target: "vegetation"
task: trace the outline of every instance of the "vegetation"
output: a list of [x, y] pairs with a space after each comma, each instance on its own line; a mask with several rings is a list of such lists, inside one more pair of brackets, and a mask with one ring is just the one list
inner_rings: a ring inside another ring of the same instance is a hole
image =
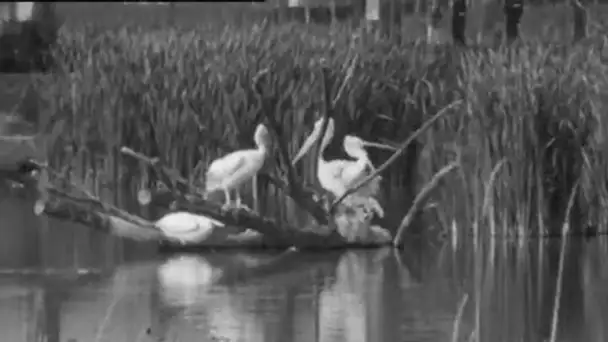
[[[46, 77], [37, 84], [55, 133], [50, 146], [51, 164], [78, 179], [96, 179], [96, 191], [119, 186], [134, 194], [139, 188], [152, 186], [154, 179], [145, 166], [119, 153], [124, 145], [150, 156], [158, 156], [170, 167], [189, 177], [192, 186], [201, 181], [201, 171], [210, 161], [229, 150], [252, 145], [251, 137], [256, 123], [264, 121], [272, 125], [277, 135], [275, 165], [268, 165], [268, 171], [280, 179], [288, 168], [280, 153], [280, 147], [293, 154], [315, 120], [345, 81], [347, 68], [354, 63], [354, 71], [342, 94], [328, 110], [337, 122], [338, 137], [349, 132], [370, 140], [385, 140], [397, 144], [444, 107], [462, 101], [407, 148], [406, 154], [384, 172], [383, 188], [398, 204], [385, 204], [389, 216], [386, 224], [396, 227], [402, 211], [395, 209], [410, 205], [416, 192], [439, 170], [456, 159], [460, 168], [432, 194], [435, 210], [425, 210], [427, 219], [437, 221], [442, 228], [457, 227], [463, 232], [517, 235], [560, 233], [568, 196], [577, 182], [582, 183], [572, 210], [573, 231], [584, 232], [588, 223], [599, 224], [606, 221], [600, 206], [606, 200], [603, 104], [606, 75], [602, 55], [604, 39], [589, 39], [575, 46], [553, 45], [540, 39], [529, 39], [502, 48], [429, 46], [416, 39], [396, 41], [390, 37], [337, 24], [331, 27], [262, 21], [258, 23], [161, 25], [155, 24], [85, 25], [67, 20], [60, 33], [55, 55], [60, 71]], [[293, 202], [285, 202], [282, 193], [262, 178], [260, 211], [283, 222], [301, 215]], [[311, 166], [295, 172], [308, 185], [315, 179]], [[341, 140], [331, 145], [327, 158], [341, 156]], [[390, 155], [381, 154], [372, 156], [377, 165]], [[266, 76], [254, 85], [253, 78], [264, 70]]]

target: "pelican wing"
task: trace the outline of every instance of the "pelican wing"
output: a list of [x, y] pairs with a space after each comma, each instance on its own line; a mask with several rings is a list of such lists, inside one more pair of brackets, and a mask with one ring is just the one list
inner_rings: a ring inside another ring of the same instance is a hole
[[327, 162], [326, 167], [324, 172], [327, 172], [329, 177], [336, 180], [342, 180], [345, 169], [347, 168], [350, 161], [344, 160], [332, 160], [334, 161]]
[[157, 221], [155, 225], [161, 230], [165, 238], [183, 243], [195, 243], [207, 239], [214, 231], [216, 227], [224, 226], [223, 223], [210, 219], [204, 216], [193, 214], [186, 212], [175, 212], [165, 215], [164, 217]]
[[348, 162], [348, 165], [342, 168], [340, 176], [348, 187], [352, 186], [359, 180], [366, 176], [367, 176], [368, 165], [366, 164], [362, 165], [356, 162]]
[[224, 226], [223, 223], [204, 216], [194, 214], [187, 212], [174, 212], [166, 215], [157, 221], [156, 225], [165, 233], [180, 234], [196, 231], [202, 228], [206, 228], [208, 229], [214, 226]]
[[224, 184], [239, 184], [244, 181], [253, 177], [258, 171], [248, 158], [243, 158], [243, 161], [238, 168], [234, 170], [231, 174], [226, 174], [224, 180]]
[[236, 151], [214, 161], [207, 170], [206, 177], [206, 188], [209, 190], [218, 186], [225, 179], [229, 177], [244, 166], [246, 162], [246, 151]]
[[362, 166], [355, 161], [345, 160], [335, 160], [330, 163], [331, 177], [342, 183], [347, 186], [352, 186], [357, 180], [366, 175], [367, 165]]

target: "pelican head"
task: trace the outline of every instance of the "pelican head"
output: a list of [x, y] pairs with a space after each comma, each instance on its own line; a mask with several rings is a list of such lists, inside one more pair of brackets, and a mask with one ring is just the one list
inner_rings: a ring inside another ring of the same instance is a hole
[[343, 147], [345, 151], [350, 157], [361, 160], [365, 160], [373, 169], [374, 167], [370, 160], [366, 151], [364, 147], [376, 147], [376, 148], [394, 151], [396, 150], [394, 147], [387, 145], [376, 143], [366, 141], [356, 136], [352, 135], [345, 135], [343, 142]]
[[[292, 165], [295, 165], [311, 148], [315, 142], [319, 139], [324, 123], [324, 117], [315, 122], [312, 133], [308, 137], [292, 161]], [[335, 126], [333, 118], [330, 118], [323, 138], [321, 143], [323, 147], [327, 146], [331, 140], [334, 134]]]
[[359, 158], [361, 155], [361, 153], [365, 153], [365, 147], [373, 147], [381, 149], [394, 151], [397, 150], [393, 147], [388, 145], [366, 141], [356, 136], [352, 135], [345, 135], [343, 143], [343, 147], [348, 155], [354, 158]]
[[271, 140], [269, 132], [266, 126], [262, 124], [258, 124], [255, 131], [254, 136], [254, 141], [259, 148], [264, 148], [269, 149], [269, 148], [271, 144]]

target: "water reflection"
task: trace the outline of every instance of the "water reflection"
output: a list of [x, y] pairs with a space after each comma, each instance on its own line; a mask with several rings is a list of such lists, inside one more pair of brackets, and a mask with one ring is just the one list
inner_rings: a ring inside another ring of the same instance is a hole
[[199, 304], [204, 304], [207, 297], [207, 293], [213, 282], [219, 275], [220, 270], [213, 268], [203, 257], [195, 255], [186, 255], [184, 256], [177, 256], [168, 260], [159, 266], [157, 271], [162, 301], [168, 305], [173, 305], [187, 307]]
[[164, 315], [164, 322], [159, 322], [158, 337], [167, 340], [180, 336], [198, 336], [204, 340], [223, 339], [229, 341], [310, 341], [315, 339], [316, 310], [315, 299], [318, 290], [334, 270], [336, 258], [332, 255], [324, 256], [288, 252], [274, 255], [265, 254], [249, 255], [230, 254], [203, 256], [176, 256], [166, 261], [159, 269], [159, 296], [165, 311], [172, 310], [173, 314]]
[[377, 251], [374, 255], [351, 252], [345, 252], [338, 263], [335, 276], [336, 283], [320, 291], [319, 300], [320, 305], [319, 314], [321, 325], [319, 336], [319, 342], [340, 341], [342, 336], [344, 341], [353, 342], [366, 341], [381, 334], [382, 316], [380, 312], [382, 306], [383, 260], [392, 254], [389, 249]]
[[[398, 254], [390, 250], [369, 250], [323, 253], [267, 253], [211, 252], [207, 254], [158, 256], [150, 246], [127, 243], [76, 225], [41, 220], [31, 214], [32, 199], [25, 197], [0, 197], [0, 215], [6, 224], [0, 225], [0, 327], [2, 340], [13, 341], [231, 341], [360, 342], [429, 341], [544, 341], [551, 335], [558, 284], [560, 240], [518, 244], [498, 240], [486, 245], [432, 246], [421, 241], [412, 241], [405, 252]], [[608, 294], [605, 285], [608, 280], [608, 239], [579, 240], [571, 239], [566, 245], [555, 341], [605, 341], [608, 336]], [[467, 299], [458, 322], [459, 333], [454, 340], [453, 333], [459, 305], [466, 295]]]

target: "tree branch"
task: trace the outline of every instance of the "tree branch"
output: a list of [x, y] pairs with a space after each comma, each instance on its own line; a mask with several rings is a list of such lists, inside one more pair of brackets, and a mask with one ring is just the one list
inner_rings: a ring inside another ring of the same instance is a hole
[[442, 109], [428, 120], [402, 143], [397, 151], [386, 161], [382, 165], [369, 175], [357, 184], [349, 189], [340, 197], [333, 202], [329, 211], [331, 214], [338, 204], [342, 202], [345, 198], [354, 193], [373, 179], [385, 170], [397, 160], [404, 152], [411, 142], [428, 129], [431, 125], [448, 112], [448, 110], [453, 108], [460, 104], [461, 100], [457, 100]]
[[418, 194], [409, 210], [402, 220], [397, 232], [393, 241], [393, 246], [399, 248], [403, 243], [404, 233], [411, 224], [419, 211], [427, 200], [430, 194], [438, 185], [440, 180], [442, 179], [459, 166], [459, 162], [452, 162], [445, 166], [434, 175], [431, 179], [422, 189]]
[[[347, 69], [346, 75], [333, 100], [330, 103], [331, 93], [327, 83], [327, 70], [324, 66], [321, 71], [323, 92], [324, 94], [324, 105], [323, 124], [321, 128], [319, 141], [322, 142], [323, 139], [327, 131], [329, 124], [329, 119], [333, 118], [333, 114], [336, 105], [346, 88], [346, 86], [350, 81], [352, 79], [358, 58], [358, 55], [355, 55]], [[321, 159], [322, 148], [320, 142], [317, 146], [315, 155], [317, 160]]]
[[[94, 227], [107, 233], [138, 240], [147, 240], [166, 241], [164, 233], [151, 222], [103, 202], [83, 188], [69, 182], [65, 182], [66, 186], [83, 194], [83, 196], [74, 195], [49, 184], [47, 189], [52, 198], [44, 208], [44, 213], [49, 216], [64, 220], [71, 221]], [[262, 217], [244, 209], [224, 210], [220, 205], [200, 199], [187, 200], [181, 196], [177, 200], [177, 209], [203, 215], [221, 221], [230, 226], [250, 228], [262, 234], [264, 238], [262, 242], [256, 245], [263, 246], [285, 248], [292, 246], [302, 249], [328, 248], [349, 246], [346, 242], [337, 232], [324, 230], [321, 232], [314, 226], [307, 229], [297, 229], [277, 224], [274, 220]], [[150, 167], [161, 174], [170, 169], [163, 167], [156, 158], [150, 158], [125, 148], [126, 154], [145, 162]], [[4, 171], [1, 175], [26, 185], [33, 182], [33, 178], [23, 172], [11, 171]], [[47, 169], [50, 174], [60, 177], [58, 174], [43, 164], [28, 160], [28, 168]], [[179, 177], [172, 183], [181, 186], [186, 182], [185, 178]], [[205, 247], [204, 241], [202, 244], [181, 246], [182, 248]], [[238, 245], [238, 241], [229, 240], [227, 246]], [[221, 241], [217, 246], [224, 246]], [[243, 245], [248, 245], [246, 240]], [[164, 175], [169, 178], [173, 176]]]
[[[47, 184], [46, 188], [52, 200], [45, 203], [44, 214], [58, 219], [71, 221], [94, 227], [105, 232], [129, 237], [138, 240], [162, 239], [162, 234], [159, 229], [155, 227], [153, 223], [131, 214], [107, 203], [105, 203], [82, 187], [64, 180], [63, 184], [67, 186], [67, 190], [60, 189], [52, 184]], [[29, 187], [35, 179], [22, 172], [12, 172], [12, 174], [3, 172], [3, 176]], [[31, 160], [27, 160], [28, 168], [43, 169], [58, 180], [64, 177], [44, 164]], [[83, 196], [77, 196], [74, 192], [80, 192]]]
[[[330, 120], [333, 119], [333, 104], [334, 103], [330, 104], [330, 90], [327, 84], [327, 72], [325, 68], [321, 68], [321, 83], [323, 91], [324, 106], [323, 110], [324, 110], [322, 118], [323, 122], [317, 144], [315, 156], [316, 158], [314, 159], [315, 163], [321, 158], [322, 150], [322, 142], [328, 129]], [[317, 165], [314, 165], [316, 170]]]
[[[187, 194], [196, 196], [202, 199], [203, 188], [191, 187], [187, 179], [181, 176], [177, 170], [163, 166], [160, 158], [156, 157], [152, 158], [126, 147], [122, 147], [120, 151], [124, 155], [132, 157], [146, 164], [153, 169], [164, 184], [171, 189], [174, 195], [178, 196]], [[194, 189], [195, 193], [192, 192]]]
[[[219, 204], [208, 201], [192, 193], [189, 200], [183, 195], [176, 196], [175, 204], [177, 209], [187, 211], [196, 214], [207, 216], [222, 222], [227, 225], [252, 229], [264, 235], [267, 239], [270, 245], [281, 246], [294, 246], [300, 248], [325, 248], [329, 246], [345, 246], [347, 242], [336, 232], [332, 232], [328, 235], [321, 234], [313, 228], [307, 229], [298, 229], [278, 224], [275, 220], [242, 208], [233, 208], [225, 209]], [[150, 158], [123, 146], [120, 152], [144, 162], [150, 167], [154, 168], [157, 173], [162, 174], [172, 183], [187, 187], [187, 180], [175, 171], [162, 165], [158, 158]], [[184, 194], [190, 194], [187, 190]]]
[[281, 103], [285, 99], [281, 98], [279, 100], [280, 103], [275, 106], [275, 108], [270, 108], [271, 106], [264, 96], [264, 91], [260, 83], [261, 77], [269, 75], [269, 69], [264, 69], [254, 76], [253, 81], [253, 85], [259, 97], [261, 110], [265, 115], [270, 127], [274, 134], [275, 138], [278, 142], [279, 156], [285, 165], [287, 178], [287, 186], [291, 188], [295, 186], [294, 173], [289, 161], [288, 154], [285, 147], [287, 144], [281, 132], [280, 126], [275, 118], [276, 112], [280, 107]]
[[[324, 96], [324, 110], [323, 123], [320, 136], [322, 141], [329, 125], [329, 119], [331, 119], [333, 111], [337, 102], [343, 93], [348, 83], [352, 78], [358, 57], [355, 56], [347, 70], [347, 74], [343, 82], [338, 90], [334, 99], [330, 102], [330, 91], [327, 84], [326, 69], [322, 68], [322, 84]], [[324, 207], [317, 203], [315, 207], [318, 212], [315, 218], [321, 224], [329, 224], [332, 222], [330, 213], [324, 210]], [[297, 198], [311, 202], [311, 201], [316, 203], [312, 197], [312, 191], [303, 196], [297, 196]], [[287, 159], [288, 169], [292, 171], [292, 175], [295, 174], [293, 163]], [[322, 151], [319, 143], [316, 155], [318, 160]], [[302, 195], [302, 187], [297, 188], [291, 187], [290, 190], [293, 191], [297, 189], [298, 193]], [[283, 154], [283, 159], [288, 158], [286, 150], [282, 148]], [[321, 219], [321, 213], [323, 216]]]
[[283, 190], [298, 206], [308, 212], [319, 224], [324, 225], [329, 223], [326, 212], [322, 206], [314, 200], [310, 192], [304, 190], [295, 180], [295, 172], [290, 162], [288, 153], [286, 148], [287, 144], [280, 132], [280, 128], [275, 117], [275, 111], [279, 106], [275, 110], [271, 110], [263, 97], [263, 90], [259, 82], [261, 77], [268, 74], [270, 70], [264, 69], [254, 77], [254, 87], [259, 95], [261, 96], [260, 100], [262, 103], [262, 112], [267, 113], [266, 117], [274, 134], [275, 138], [279, 141], [278, 147], [279, 151], [279, 156], [286, 168], [287, 183]]

